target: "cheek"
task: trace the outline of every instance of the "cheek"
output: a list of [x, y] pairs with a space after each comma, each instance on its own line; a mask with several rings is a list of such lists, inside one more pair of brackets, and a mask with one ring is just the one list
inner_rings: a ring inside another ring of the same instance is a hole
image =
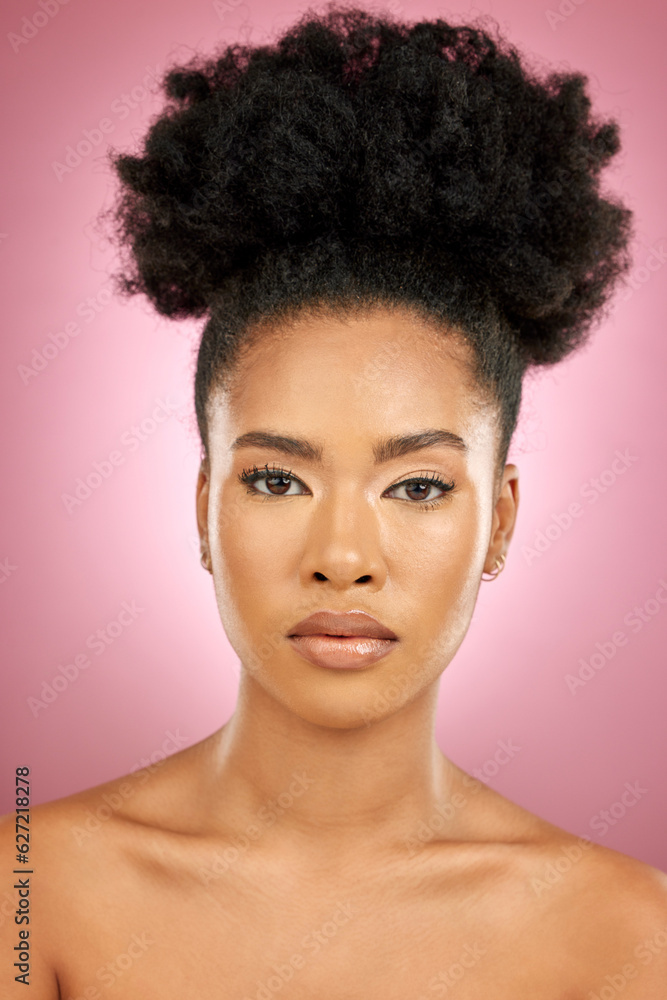
[[213, 576], [220, 617], [231, 644], [236, 649], [245, 632], [245, 623], [254, 619], [254, 605], [261, 602], [260, 586], [270, 580], [276, 553], [275, 546], [270, 546], [253, 520], [252, 514], [235, 493], [228, 489], [211, 490], [209, 501], [209, 543], [213, 566]]
[[[304, 523], [293, 518], [289, 521], [275, 509], [271, 510], [271, 502], [248, 502], [246, 496], [227, 484], [216, 491], [212, 491], [209, 503], [209, 540], [214, 572], [213, 576], [220, 618], [230, 643], [239, 656], [267, 641], [275, 642], [276, 635], [282, 636], [282, 626], [285, 621], [297, 620], [312, 611], [312, 595], [309, 601], [298, 590], [297, 580], [300, 554], [303, 554]], [[303, 614], [298, 614], [299, 606], [303, 606]]]
[[424, 593], [442, 588], [457, 591], [480, 574], [488, 546], [490, 523], [489, 513], [476, 490], [471, 486], [465, 486], [439, 509], [406, 512], [394, 509], [386, 520], [385, 529], [388, 556], [393, 565], [401, 573], [408, 569], [412, 584]]
[[395, 583], [404, 607], [412, 608], [415, 631], [410, 638], [417, 646], [410, 651], [414, 662], [423, 662], [427, 673], [436, 674], [451, 660], [466, 634], [474, 612], [490, 534], [490, 516], [487, 506], [472, 488], [458, 493], [455, 503], [436, 513], [428, 512], [415, 514], [410, 532], [395, 532], [392, 559]]
[[303, 546], [305, 527], [302, 519], [287, 519], [284, 513], [271, 508], [271, 502], [257, 502], [226, 506], [220, 505], [218, 516], [211, 526], [215, 531], [215, 539], [211, 544], [215, 568], [228, 582], [230, 589], [237, 591], [239, 597], [258, 603], [264, 599], [264, 591], [272, 592], [275, 597], [277, 583], [284, 585], [288, 579], [293, 580]]

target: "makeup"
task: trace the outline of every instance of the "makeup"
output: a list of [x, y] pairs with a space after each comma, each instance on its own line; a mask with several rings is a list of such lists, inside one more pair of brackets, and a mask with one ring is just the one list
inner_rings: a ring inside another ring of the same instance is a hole
[[337, 612], [331, 611], [319, 611], [300, 622], [289, 632], [288, 639], [298, 653], [313, 664], [332, 669], [362, 669], [371, 665], [389, 654], [399, 642], [397, 635], [372, 616], [360, 611]]

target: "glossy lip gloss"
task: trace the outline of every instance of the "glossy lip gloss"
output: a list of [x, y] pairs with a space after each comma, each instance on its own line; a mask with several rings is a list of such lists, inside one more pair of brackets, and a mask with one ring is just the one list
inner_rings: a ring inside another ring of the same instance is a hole
[[293, 626], [287, 637], [299, 654], [313, 664], [330, 669], [362, 669], [371, 665], [387, 655], [399, 640], [397, 634], [368, 612], [356, 609], [340, 610], [327, 610], [323, 609], [312, 614]]
[[335, 636], [323, 634], [289, 636], [289, 640], [301, 655], [315, 665], [335, 669], [362, 669], [376, 662], [387, 655], [397, 644], [398, 640], [356, 635], [344, 636]]

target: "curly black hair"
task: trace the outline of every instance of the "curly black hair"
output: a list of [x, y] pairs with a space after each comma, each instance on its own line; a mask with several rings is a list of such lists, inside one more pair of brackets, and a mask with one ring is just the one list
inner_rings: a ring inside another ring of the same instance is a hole
[[295, 315], [302, 309], [359, 310], [375, 304], [410, 308], [444, 330], [457, 331], [471, 344], [475, 380], [499, 410], [499, 466], [502, 470], [520, 409], [522, 379], [528, 366], [554, 364], [583, 342], [618, 279], [629, 268], [632, 212], [615, 198], [599, 194], [599, 171], [620, 148], [618, 123], [593, 119], [584, 74], [553, 71], [542, 82], [512, 46], [476, 26], [454, 26], [441, 19], [408, 24], [330, 3], [323, 14], [310, 10], [273, 45], [233, 45], [168, 70], [161, 81], [168, 102], [143, 139], [142, 155], [110, 154], [122, 186], [111, 213], [124, 264], [114, 279], [120, 295], [146, 294], [160, 314], [175, 318], [208, 316], [198, 350], [194, 403], [205, 456], [208, 452], [206, 404], [213, 385], [224, 385], [250, 332], [264, 322]]

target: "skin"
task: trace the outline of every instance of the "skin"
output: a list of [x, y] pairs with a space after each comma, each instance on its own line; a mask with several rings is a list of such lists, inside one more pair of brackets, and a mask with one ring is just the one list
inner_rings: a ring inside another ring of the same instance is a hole
[[[407, 311], [377, 308], [352, 317], [308, 314], [261, 331], [244, 352], [233, 380], [209, 399], [209, 455], [198, 474], [196, 506], [202, 550], [210, 565], [222, 624], [242, 666], [237, 708], [220, 730], [157, 766], [31, 810], [33, 893], [31, 996], [40, 1000], [67, 998], [144, 1000], [272, 997], [405, 1000], [455, 994], [461, 1000], [589, 1000], [615, 980], [627, 1000], [665, 1000], [667, 989], [667, 877], [645, 864], [577, 838], [527, 812], [472, 778], [444, 756], [433, 738], [439, 679], [467, 633], [482, 577], [510, 547], [519, 501], [517, 466], [497, 467], [497, 416], [470, 381], [469, 347], [453, 332], [447, 337]], [[285, 636], [300, 619], [324, 609], [368, 611], [399, 635], [391, 654], [360, 671], [335, 671], [315, 666], [300, 656]], [[441, 428], [464, 438], [466, 451], [441, 443], [374, 464], [373, 447], [383, 437]], [[321, 462], [256, 444], [231, 448], [237, 437], [258, 430], [306, 440], [321, 448]], [[287, 495], [271, 493], [285, 479], [261, 480], [253, 493], [237, 479], [242, 470], [267, 463], [292, 474]], [[456, 485], [437, 505], [422, 509], [442, 492], [395, 485], [428, 473]], [[3, 872], [11, 870], [15, 856], [13, 814], [2, 823]], [[17, 928], [3, 904], [0, 937], [4, 956], [18, 943]], [[4, 958], [5, 996], [22, 995]]]

